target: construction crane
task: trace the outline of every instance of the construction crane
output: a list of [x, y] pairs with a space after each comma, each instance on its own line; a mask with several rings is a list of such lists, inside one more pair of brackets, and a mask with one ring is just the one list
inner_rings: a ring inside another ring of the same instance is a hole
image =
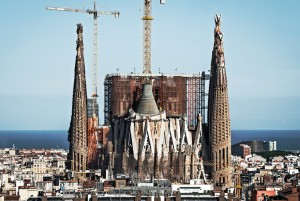
[[113, 15], [117, 18], [120, 14], [120, 12], [116, 11], [110, 12], [98, 11], [96, 8], [96, 2], [94, 2], [94, 8], [93, 10], [89, 9], [84, 10], [80, 9], [65, 8], [59, 7], [46, 7], [47, 10], [66, 11], [70, 12], [74, 12], [85, 13], [93, 15], [93, 20], [94, 18], [93, 25], [93, 73], [92, 79], [93, 87], [92, 97], [93, 99], [93, 115], [96, 115], [96, 104], [98, 95], [97, 94], [97, 86], [98, 66], [98, 16], [101, 15]]
[[[143, 21], [144, 34], [143, 43], [144, 47], [143, 52], [144, 50], [143, 56], [144, 58], [143, 63], [144, 61], [143, 73], [146, 74], [150, 74], [151, 72], [151, 22], [154, 18], [152, 16], [152, 0], [144, 0], [144, 15], [142, 19]], [[160, 4], [165, 4], [165, 0], [160, 0]]]
[[95, 132], [99, 124], [99, 122], [98, 118], [96, 114], [96, 110], [97, 96], [98, 98], [97, 91], [97, 87], [98, 67], [98, 16], [103, 15], [114, 15], [116, 19], [117, 18], [119, 17], [120, 13], [119, 11], [107, 12], [102, 11], [98, 11], [96, 8], [96, 2], [94, 2], [94, 8], [93, 10], [89, 9], [84, 10], [82, 9], [77, 9], [58, 7], [46, 7], [47, 10], [65, 11], [72, 12], [85, 13], [93, 15], [93, 63], [93, 69], [92, 82], [93, 86], [92, 97], [93, 101], [92, 105], [93, 115], [93, 132], [96, 136], [96, 141], [98, 149], [102, 146], [100, 144], [99, 146], [97, 132]]
[[97, 117], [96, 108], [98, 94], [97, 93], [97, 87], [98, 67], [98, 16], [103, 15], [114, 15], [115, 17], [116, 18], [120, 16], [120, 12], [118, 11], [110, 12], [98, 11], [96, 8], [96, 2], [94, 2], [94, 8], [93, 10], [89, 9], [86, 10], [69, 8], [53, 7], [46, 7], [47, 10], [66, 11], [71, 12], [82, 13], [86, 13], [92, 15], [93, 15], [94, 20], [93, 41], [93, 74], [92, 78], [93, 88], [92, 96], [93, 100], [92, 106], [93, 110], [93, 115], [92, 119], [93, 121], [91, 131], [92, 135], [95, 135], [96, 139], [96, 144], [98, 151], [101, 147], [101, 143], [100, 145], [98, 139], [98, 134], [97, 129], [99, 125], [99, 117]]

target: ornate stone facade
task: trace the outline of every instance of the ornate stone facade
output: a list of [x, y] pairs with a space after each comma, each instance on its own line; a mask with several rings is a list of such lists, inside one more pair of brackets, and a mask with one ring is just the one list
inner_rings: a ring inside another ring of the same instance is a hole
[[139, 114], [130, 109], [128, 117], [120, 117], [113, 122], [107, 146], [107, 150], [110, 168], [115, 174], [119, 173], [131, 175], [136, 174], [140, 180], [155, 179], [167, 179], [174, 181], [185, 183], [189, 183], [190, 179], [202, 179], [205, 183], [205, 176], [203, 167], [202, 152], [203, 137], [202, 134], [202, 121], [201, 116], [199, 116], [196, 130], [192, 131], [188, 130], [186, 118], [179, 116], [167, 117], [165, 111], [158, 110], [152, 94], [152, 84], [145, 84], [142, 97], [138, 108]]
[[211, 166], [212, 174], [212, 178], [215, 184], [222, 185], [226, 187], [232, 187], [232, 182], [231, 175], [232, 171], [231, 164], [231, 138], [230, 119], [227, 87], [227, 78], [226, 74], [224, 54], [223, 45], [223, 35], [220, 29], [221, 23], [221, 16], [216, 15], [215, 20], [214, 41], [214, 45], [212, 53], [211, 68], [211, 75], [209, 88], [208, 109], [208, 119], [209, 135], [210, 159], [212, 162], [212, 168]]
[[75, 71], [73, 92], [72, 113], [70, 127], [68, 133], [68, 139], [70, 143], [69, 154], [68, 152], [69, 169], [76, 172], [82, 171], [86, 171], [87, 147], [87, 112], [87, 96], [86, 87], [85, 68], [84, 57], [83, 50], [84, 52], [83, 41], [83, 35], [82, 37], [83, 28], [81, 24], [77, 24], [77, 32], [78, 36], [76, 49], [77, 53], [75, 65]]

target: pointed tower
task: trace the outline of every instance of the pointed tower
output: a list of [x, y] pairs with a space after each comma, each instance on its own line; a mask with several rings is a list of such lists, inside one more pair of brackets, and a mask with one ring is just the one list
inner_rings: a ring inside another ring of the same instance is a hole
[[74, 81], [73, 92], [72, 113], [70, 126], [69, 131], [68, 139], [70, 143], [69, 154], [68, 153], [69, 168], [73, 171], [86, 171], [87, 146], [87, 96], [86, 87], [85, 68], [84, 57], [83, 50], [84, 52], [83, 41], [83, 35], [82, 37], [83, 28], [81, 24], [77, 24], [77, 32], [78, 36], [76, 49], [77, 51], [75, 66], [75, 72]]
[[211, 175], [213, 180], [215, 184], [221, 185], [227, 187], [232, 187], [231, 174], [232, 171], [231, 166], [231, 140], [230, 117], [229, 110], [227, 78], [226, 74], [224, 54], [223, 45], [223, 35], [220, 29], [221, 23], [221, 16], [216, 15], [215, 19], [214, 40], [214, 45], [212, 53], [211, 68], [211, 74], [209, 87], [208, 110], [209, 143], [210, 149], [210, 159], [212, 162]]

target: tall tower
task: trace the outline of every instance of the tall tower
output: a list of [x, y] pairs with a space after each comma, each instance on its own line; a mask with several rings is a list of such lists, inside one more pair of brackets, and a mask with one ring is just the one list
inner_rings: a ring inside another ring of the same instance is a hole
[[232, 187], [231, 176], [231, 136], [230, 119], [228, 98], [228, 94], [227, 89], [228, 89], [224, 55], [223, 44], [223, 35], [221, 31], [221, 16], [216, 15], [215, 18], [214, 41], [214, 45], [212, 53], [211, 68], [211, 74], [209, 87], [208, 110], [209, 141], [210, 151], [210, 160], [212, 160], [213, 167], [211, 169], [212, 176], [214, 183], [227, 187]]
[[77, 32], [78, 36], [77, 41], [77, 46], [76, 48], [77, 52], [75, 66], [75, 71], [73, 91], [72, 113], [70, 127], [68, 133], [68, 138], [70, 145], [68, 157], [68, 161], [70, 162], [70, 169], [77, 172], [86, 170], [87, 146], [87, 94], [86, 87], [85, 68], [84, 57], [83, 50], [84, 52], [83, 41], [83, 28], [81, 24], [77, 24]]

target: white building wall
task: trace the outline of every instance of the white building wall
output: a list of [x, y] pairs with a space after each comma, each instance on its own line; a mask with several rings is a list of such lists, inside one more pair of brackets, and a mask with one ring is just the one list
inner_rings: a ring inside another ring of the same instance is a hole
[[277, 149], [277, 141], [270, 141], [269, 144], [269, 151], [276, 151]]
[[1, 181], [1, 185], [9, 183], [8, 182], [8, 174], [7, 173], [3, 173], [3, 175], [2, 173], [0, 179]]
[[35, 187], [35, 189], [19, 189], [19, 191], [20, 201], [26, 201], [29, 197], [33, 196], [34, 197], [38, 196], [38, 191]]
[[24, 186], [24, 181], [22, 180], [17, 180], [15, 181], [16, 189], [16, 194], [18, 194], [19, 188], [20, 186]]
[[192, 185], [190, 184], [172, 184], [172, 191], [179, 191], [181, 193], [206, 193], [213, 190], [213, 185], [211, 184]]

